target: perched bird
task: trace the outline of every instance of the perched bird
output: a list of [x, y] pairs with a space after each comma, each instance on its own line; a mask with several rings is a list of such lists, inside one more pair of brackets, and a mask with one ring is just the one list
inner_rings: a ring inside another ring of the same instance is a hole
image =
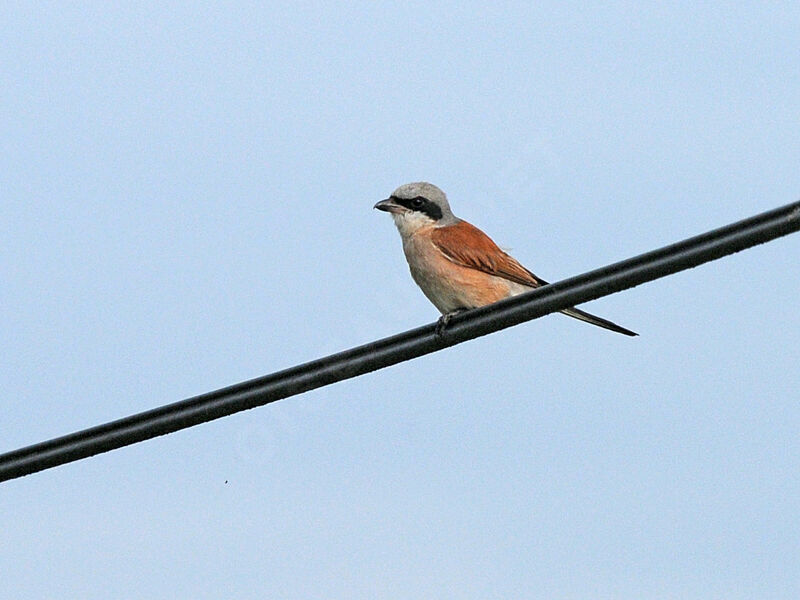
[[[400, 234], [412, 277], [426, 296], [442, 314], [437, 331], [441, 332], [451, 316], [458, 312], [487, 305], [503, 299], [530, 291], [547, 283], [527, 269], [500, 248], [481, 230], [454, 215], [442, 190], [426, 181], [401, 185], [388, 198], [377, 203], [374, 208], [390, 213]], [[563, 314], [631, 337], [638, 334], [607, 320], [575, 308], [561, 310]]]

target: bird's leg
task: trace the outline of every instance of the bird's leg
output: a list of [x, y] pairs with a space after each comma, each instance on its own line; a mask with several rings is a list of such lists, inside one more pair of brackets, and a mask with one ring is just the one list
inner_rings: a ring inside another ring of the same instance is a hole
[[454, 313], [445, 313], [438, 319], [435, 330], [435, 334], [439, 337], [441, 337], [444, 331], [451, 318]]
[[455, 315], [465, 311], [467, 309], [458, 309], [444, 314], [438, 319], [435, 330], [436, 335], [441, 337], [443, 334], [445, 329], [452, 318]]

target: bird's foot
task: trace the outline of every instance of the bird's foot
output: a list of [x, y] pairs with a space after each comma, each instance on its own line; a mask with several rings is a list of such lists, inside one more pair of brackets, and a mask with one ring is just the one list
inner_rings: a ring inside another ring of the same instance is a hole
[[458, 310], [443, 314], [438, 320], [436, 326], [435, 330], [435, 334], [440, 337], [442, 336], [447, 326], [454, 315], [464, 312], [465, 309]]

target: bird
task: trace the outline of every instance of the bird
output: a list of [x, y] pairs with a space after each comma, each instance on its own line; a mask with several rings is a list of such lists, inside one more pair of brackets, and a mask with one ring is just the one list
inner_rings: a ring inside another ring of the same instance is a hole
[[[544, 286], [547, 282], [534, 274], [497, 245], [490, 237], [478, 228], [454, 215], [444, 192], [429, 182], [414, 182], [401, 185], [387, 198], [376, 203], [373, 208], [390, 213], [400, 235], [405, 256], [413, 279], [425, 295], [442, 315], [437, 324], [436, 332], [441, 334], [452, 316], [463, 311], [484, 306]], [[637, 336], [638, 334], [613, 322], [573, 307], [559, 312], [590, 324], [628, 336]]]

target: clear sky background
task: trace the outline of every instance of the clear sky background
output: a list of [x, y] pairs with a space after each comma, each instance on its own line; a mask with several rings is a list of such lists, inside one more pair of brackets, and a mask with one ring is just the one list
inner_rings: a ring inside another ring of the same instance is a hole
[[[446, 190], [456, 214], [480, 226], [541, 277], [556, 281], [800, 199], [800, 10], [796, 3], [686, 4], [622, 3], [595, 9], [580, 3], [401, 3], [49, 3], [5, 2], [0, 9], [0, 387], [0, 451], [7, 451], [261, 375], [433, 321], [439, 315], [411, 281], [391, 219], [371, 207], [403, 182], [427, 179]], [[420, 359], [225, 419], [0, 485], [0, 562], [3, 596], [20, 600], [48, 598], [301, 598], [796, 599], [800, 594], [800, 234], [587, 305], [588, 309], [641, 333], [634, 340], [554, 315]]]

